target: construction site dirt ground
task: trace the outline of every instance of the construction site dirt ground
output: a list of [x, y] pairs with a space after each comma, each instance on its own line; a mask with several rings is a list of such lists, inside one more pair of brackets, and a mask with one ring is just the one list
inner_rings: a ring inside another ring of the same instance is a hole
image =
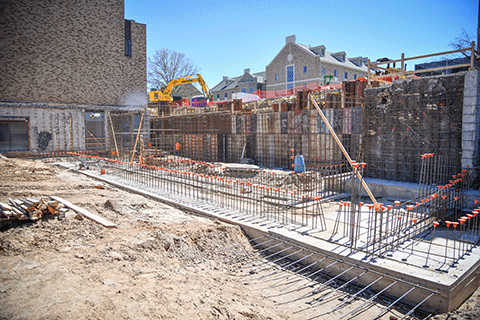
[[[57, 168], [39, 161], [0, 158], [0, 201], [5, 202], [9, 199], [58, 196], [115, 223], [117, 228], [105, 228], [88, 219], [80, 220], [72, 211], [63, 219], [53, 217], [34, 222], [4, 224], [0, 236], [0, 319], [316, 319], [335, 319], [355, 307], [347, 305], [340, 313], [328, 314], [331, 307], [328, 302], [312, 308], [302, 300], [281, 295], [276, 288], [259, 281], [259, 277], [240, 271], [238, 265], [232, 265], [219, 250], [244, 242], [248, 240], [239, 227], [188, 213], [136, 194], [121, 190], [71, 171]], [[480, 319], [480, 288], [456, 312], [433, 316], [432, 319]], [[370, 319], [379, 313], [384, 306], [380, 302], [349, 319]], [[381, 319], [402, 318], [402, 309], [382, 315]]]

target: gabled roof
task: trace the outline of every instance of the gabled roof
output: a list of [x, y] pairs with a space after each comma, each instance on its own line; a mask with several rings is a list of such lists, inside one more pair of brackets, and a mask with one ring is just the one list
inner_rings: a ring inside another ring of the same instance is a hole
[[[268, 67], [289, 44], [294, 45], [301, 49], [306, 53], [311, 56], [315, 56], [319, 58], [320, 62], [324, 62], [332, 65], [336, 65], [340, 67], [345, 68], [366, 72], [368, 68], [365, 64], [365, 58], [359, 57], [352, 58], [351, 60], [347, 57], [344, 51], [333, 53], [325, 51], [325, 46], [323, 45], [313, 47], [305, 45], [295, 42], [295, 36], [291, 36], [287, 38], [286, 44], [282, 48], [267, 66]], [[344, 62], [340, 61], [340, 57], [345, 58]], [[320, 51], [324, 51], [324, 56], [320, 55]], [[353, 59], [356, 63], [352, 62]], [[363, 62], [361, 64], [358, 62]], [[355, 64], [359, 63], [360, 65]]]
[[195, 87], [192, 83], [187, 83], [189, 84], [184, 84], [177, 86], [172, 89], [172, 96], [180, 96], [184, 98], [190, 98], [197, 95], [201, 95], [203, 93]]
[[224, 78], [220, 83], [213, 87], [210, 91], [214, 91], [231, 90], [237, 87], [239, 83], [243, 80], [244, 81], [255, 81], [255, 77], [258, 84], [259, 83], [264, 83], [265, 81], [265, 71], [254, 73], [253, 74], [249, 72], [245, 72], [243, 75], [232, 78], [230, 78], [224, 77]]
[[211, 87], [210, 91], [219, 91], [223, 90], [228, 86], [234, 82], [238, 80], [239, 77], [233, 78], [231, 78], [225, 77], [223, 80], [212, 88]]

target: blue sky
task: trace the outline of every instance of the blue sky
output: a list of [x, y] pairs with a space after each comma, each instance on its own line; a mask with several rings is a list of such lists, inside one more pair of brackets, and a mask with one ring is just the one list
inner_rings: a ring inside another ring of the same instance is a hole
[[163, 47], [181, 52], [200, 67], [202, 75], [211, 88], [222, 80], [223, 75], [231, 77], [242, 75], [245, 68], [250, 68], [252, 72], [264, 71], [266, 66], [285, 45], [285, 37], [294, 34], [298, 43], [315, 46], [324, 44], [328, 52], [346, 51], [348, 57], [363, 56], [375, 60], [382, 57], [398, 59], [403, 51], [407, 57], [451, 50], [449, 44], [456, 36], [460, 36], [463, 28], [476, 40], [478, 12], [478, 0], [441, 1], [425, 0], [381, 1], [377, 0], [309, 1], [278, 1], [183, 0], [177, 1], [125, 0], [125, 17], [147, 25], [147, 57], [152, 57], [154, 52]]

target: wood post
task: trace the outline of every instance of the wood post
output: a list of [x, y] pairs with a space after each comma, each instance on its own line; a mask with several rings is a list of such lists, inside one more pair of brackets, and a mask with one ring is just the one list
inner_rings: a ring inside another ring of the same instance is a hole
[[139, 126], [135, 143], [131, 159], [131, 162], [133, 162], [134, 157], [136, 150], [137, 145], [141, 130], [145, 113], [146, 110], [144, 110], [142, 114], [141, 120]]
[[119, 154], [115, 132], [113, 125], [112, 119], [109, 111], [108, 113], [109, 119], [111, 126], [112, 134], [114, 141], [116, 152], [117, 159], [119, 159], [120, 155]]
[[370, 87], [371, 87], [371, 66], [370, 59], [368, 59], [367, 62], [367, 86]]
[[405, 76], [405, 62], [404, 57], [405, 59], [405, 55], [403, 52], [401, 55], [401, 76], [404, 80]]
[[323, 112], [318, 105], [311, 94], [309, 92], [309, 97], [315, 107], [320, 115], [325, 124], [346, 158], [356, 174], [359, 180], [361, 181], [362, 185], [366, 191], [372, 201], [377, 206], [377, 202], [375, 198], [371, 192], [368, 186], [362, 177], [360, 172], [356, 169], [358, 168], [353, 167], [352, 160], [334, 130], [331, 126]]
[[471, 51], [470, 66], [470, 70], [474, 70], [474, 66], [475, 52], [475, 43], [473, 40], [471, 46]]

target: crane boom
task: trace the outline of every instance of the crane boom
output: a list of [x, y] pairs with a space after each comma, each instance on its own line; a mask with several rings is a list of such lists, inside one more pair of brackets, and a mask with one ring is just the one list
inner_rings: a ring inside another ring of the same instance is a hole
[[208, 99], [212, 100], [213, 98], [210, 92], [208, 87], [200, 74], [197, 74], [197, 77], [195, 78], [191, 75], [181, 78], [175, 79], [169, 82], [167, 86], [165, 87], [163, 91], [150, 91], [150, 101], [154, 102], [157, 101], [174, 101], [171, 95], [174, 87], [179, 85], [197, 82], [199, 83], [202, 89], [204, 94]]

